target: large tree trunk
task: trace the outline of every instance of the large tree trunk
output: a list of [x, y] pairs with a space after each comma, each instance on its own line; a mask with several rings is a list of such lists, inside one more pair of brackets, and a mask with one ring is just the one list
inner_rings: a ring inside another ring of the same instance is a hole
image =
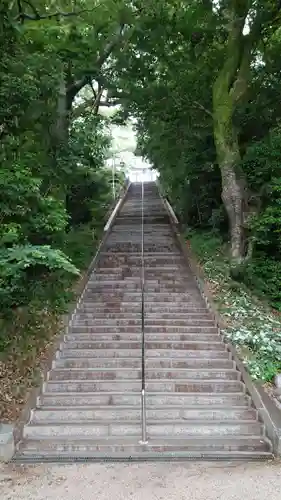
[[226, 211], [228, 215], [230, 231], [231, 247], [230, 257], [233, 264], [240, 264], [247, 257], [247, 248], [246, 235], [244, 223], [246, 217], [247, 205], [247, 190], [245, 180], [239, 166], [241, 160], [237, 135], [232, 121], [233, 113], [233, 103], [231, 99], [225, 95], [223, 100], [220, 92], [216, 93], [216, 88], [214, 88], [213, 102], [214, 106], [213, 114], [214, 120], [214, 135], [216, 147], [218, 163], [221, 171], [222, 187], [222, 198]]
[[228, 36], [224, 63], [218, 74], [213, 86], [213, 116], [214, 136], [218, 163], [221, 171], [222, 187], [222, 198], [229, 220], [231, 244], [231, 260], [233, 265], [241, 264], [247, 255], [247, 248], [244, 222], [247, 214], [247, 193], [246, 182], [240, 169], [241, 160], [237, 132], [233, 122], [233, 117], [237, 107], [246, 94], [251, 57], [251, 38], [243, 36], [243, 30], [248, 10], [246, 3], [234, 0], [225, 12], [227, 24]]
[[58, 96], [57, 103], [57, 118], [55, 126], [55, 141], [57, 144], [62, 146], [67, 145], [68, 140], [70, 120], [70, 116], [72, 105], [72, 99], [70, 99], [67, 92], [67, 87], [66, 76], [63, 71], [60, 79]]

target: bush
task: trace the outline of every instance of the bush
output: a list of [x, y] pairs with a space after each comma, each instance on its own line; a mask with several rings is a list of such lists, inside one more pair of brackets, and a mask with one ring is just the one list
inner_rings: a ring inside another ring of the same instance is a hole
[[253, 290], [256, 295], [260, 297], [266, 298], [273, 307], [281, 311], [281, 262], [274, 259], [270, 259], [265, 255], [261, 255], [254, 259], [243, 268], [243, 273], [240, 273], [239, 277], [249, 288]]

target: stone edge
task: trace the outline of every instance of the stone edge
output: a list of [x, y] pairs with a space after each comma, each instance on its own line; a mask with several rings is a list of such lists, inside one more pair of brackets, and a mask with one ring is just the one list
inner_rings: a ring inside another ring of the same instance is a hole
[[[227, 347], [230, 352], [237, 367], [241, 374], [241, 378], [245, 385], [248, 393], [251, 397], [260, 418], [265, 425], [266, 434], [272, 444], [273, 450], [273, 454], [277, 457], [281, 456], [281, 413], [259, 382], [254, 382], [247, 371], [243, 363], [240, 359], [236, 349], [232, 344], [226, 342]], [[196, 258], [192, 252], [190, 247], [181, 234], [179, 228], [179, 224], [176, 223], [173, 214], [170, 213], [169, 206], [164, 198], [161, 196], [169, 216], [170, 222], [178, 243], [187, 263], [193, 274], [203, 298], [209, 310], [213, 315], [219, 331], [224, 327], [223, 322], [220, 316], [216, 305], [213, 300], [212, 295], [206, 283], [205, 278]]]
[[[53, 345], [48, 350], [47, 357], [42, 364], [41, 375], [41, 382], [38, 387], [33, 387], [30, 391], [25, 405], [21, 412], [17, 421], [13, 424], [2, 424], [0, 421], [0, 462], [9, 462], [13, 457], [17, 450], [17, 446], [21, 440], [24, 426], [29, 422], [32, 412], [36, 405], [37, 399], [41, 393], [43, 383], [48, 373], [52, 366], [52, 362], [58, 349], [66, 330], [68, 327], [74, 313], [84, 291], [90, 275], [95, 269], [99, 260], [100, 252], [108, 237], [113, 224], [116, 217], [124, 203], [128, 193], [131, 183], [129, 183], [111, 208], [110, 218], [118, 204], [118, 208], [110, 222], [109, 226], [102, 236], [100, 243], [94, 257], [91, 262], [87, 270], [74, 287], [75, 293], [78, 299], [74, 302], [70, 303], [68, 312], [62, 316], [62, 328]], [[11, 427], [7, 434], [7, 438], [1, 442], [1, 429], [7, 425]]]

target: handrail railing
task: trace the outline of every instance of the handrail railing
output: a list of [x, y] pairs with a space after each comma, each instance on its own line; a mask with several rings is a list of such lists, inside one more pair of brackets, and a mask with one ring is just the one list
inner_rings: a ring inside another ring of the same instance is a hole
[[142, 376], [141, 399], [141, 407], [142, 429], [142, 435], [141, 444], [147, 444], [146, 419], [146, 391], [145, 368], [145, 332], [144, 315], [145, 315], [144, 304], [145, 275], [144, 252], [144, 184], [142, 179], [141, 198], [141, 322], [142, 344]]

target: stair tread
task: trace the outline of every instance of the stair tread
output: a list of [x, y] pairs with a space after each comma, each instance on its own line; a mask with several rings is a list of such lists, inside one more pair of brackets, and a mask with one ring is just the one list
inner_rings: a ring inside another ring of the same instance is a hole
[[[202, 419], [175, 420], [157, 419], [157, 421], [152, 421], [147, 420], [147, 425], [152, 426], [180, 425], [181, 426], [185, 424], [188, 425], [192, 425], [192, 427], [201, 426], [211, 427], [220, 426], [230, 426], [228, 425], [236, 426], [240, 426], [247, 425], [256, 424], [262, 428], [262, 424], [258, 421], [254, 419], [248, 420], [212, 420], [207, 421]], [[31, 421], [28, 425], [29, 427], [33, 427], [37, 426], [40, 427], [52, 425], [53, 426], [65, 428], [66, 427], [81, 427], [81, 425], [86, 426], [92, 426], [93, 424], [103, 426], [113, 425], [116, 426], [139, 425], [141, 421], [140, 419], [134, 419], [122, 422], [114, 421], [107, 421], [95, 419], [89, 420], [83, 421], [72, 421], [68, 423], [64, 422], [56, 421], [39, 421], [33, 422]]]

